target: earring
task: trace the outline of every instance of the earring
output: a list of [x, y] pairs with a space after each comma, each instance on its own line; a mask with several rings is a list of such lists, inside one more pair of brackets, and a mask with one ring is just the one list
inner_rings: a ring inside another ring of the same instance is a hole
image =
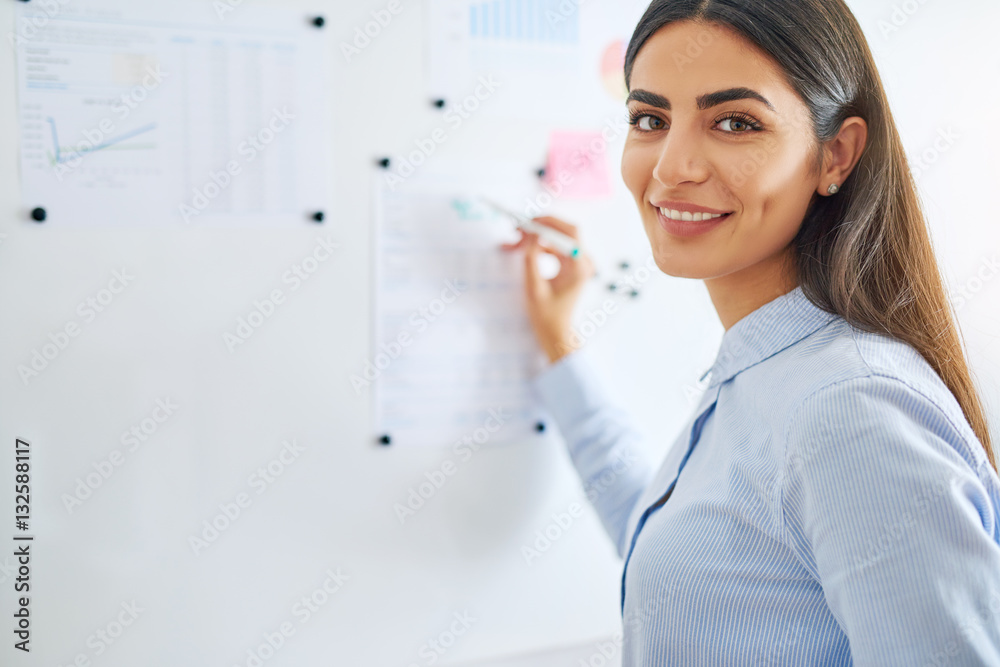
[[836, 183], [832, 184], [828, 187], [828, 193], [832, 195], [837, 193], [839, 191], [839, 187]]

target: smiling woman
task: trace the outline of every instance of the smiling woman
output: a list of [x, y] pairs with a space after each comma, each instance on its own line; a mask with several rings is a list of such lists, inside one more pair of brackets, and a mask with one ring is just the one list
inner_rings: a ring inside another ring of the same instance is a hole
[[[534, 380], [540, 396], [555, 419], [591, 501], [622, 558], [623, 665], [849, 665], [1000, 664], [1000, 486], [987, 425], [936, 263], [916, 190], [872, 55], [856, 20], [842, 0], [653, 0], [636, 29], [624, 58], [630, 128], [622, 159], [622, 178], [634, 197], [658, 269], [672, 276], [703, 280], [725, 331], [706, 392], [657, 471], [643, 456], [642, 434], [604, 392], [600, 379], [572, 338], [572, 309], [594, 266], [585, 252], [575, 260], [540, 246], [536, 235], [526, 234], [508, 249], [524, 248], [528, 309], [535, 334], [552, 363]], [[561, 271], [551, 280], [542, 279], [534, 263], [541, 250], [558, 256]], [[576, 226], [552, 217], [539, 220], [577, 238]]]
[[[666, 274], [704, 279], [725, 328], [797, 284], [817, 306], [843, 317], [858, 329], [903, 340], [919, 352], [956, 397], [995, 471], [997, 467], [984, 412], [969, 372], [934, 255], [912, 177], [875, 64], [860, 27], [843, 2], [779, 2], [754, 4], [705, 2], [653, 2], [637, 28], [626, 53], [625, 71], [632, 128], [623, 157], [622, 174], [637, 203], [658, 264]], [[725, 217], [695, 225], [694, 213], [722, 210]]]
[[[845, 118], [824, 155], [809, 126], [810, 110], [787, 81], [780, 65], [733, 29], [706, 21], [669, 21], [642, 42], [641, 57], [635, 39], [627, 56], [628, 101], [631, 126], [622, 161], [622, 174], [638, 205], [658, 266], [668, 275], [704, 279], [725, 327], [798, 284], [793, 260], [796, 249], [791, 243], [819, 192], [828, 196], [830, 185], [843, 184], [860, 158], [867, 138], [867, 122], [857, 115]], [[685, 55], [693, 43], [700, 47], [695, 58]]]

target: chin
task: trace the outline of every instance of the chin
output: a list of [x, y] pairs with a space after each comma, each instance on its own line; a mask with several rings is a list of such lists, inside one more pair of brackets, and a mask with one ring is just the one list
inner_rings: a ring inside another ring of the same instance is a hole
[[[651, 239], [650, 251], [659, 270], [666, 275], [677, 278], [701, 280], [716, 277], [720, 268], [717, 261], [708, 261], [703, 253], [693, 252], [689, 249], [679, 248], [668, 241], [664, 233], [664, 237]], [[712, 259], [719, 260], [718, 256]]]
[[700, 279], [703, 277], [697, 266], [691, 266], [684, 258], [679, 256], [676, 250], [659, 247], [655, 245], [651, 249], [654, 260], [660, 271], [669, 276], [679, 278]]

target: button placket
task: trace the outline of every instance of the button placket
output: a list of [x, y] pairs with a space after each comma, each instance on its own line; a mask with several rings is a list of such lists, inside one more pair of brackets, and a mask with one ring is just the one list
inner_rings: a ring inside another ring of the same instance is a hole
[[662, 506], [671, 493], [686, 463], [699, 439], [705, 423], [715, 408], [721, 388], [721, 383], [706, 391], [706, 398], [710, 397], [708, 404], [699, 412], [692, 425], [688, 448], [671, 483], [664, 493], [652, 504], [647, 507], [640, 518], [633, 532], [629, 548], [624, 561], [621, 584], [621, 610], [624, 618], [625, 584], [627, 568], [639, 534], [650, 515]]

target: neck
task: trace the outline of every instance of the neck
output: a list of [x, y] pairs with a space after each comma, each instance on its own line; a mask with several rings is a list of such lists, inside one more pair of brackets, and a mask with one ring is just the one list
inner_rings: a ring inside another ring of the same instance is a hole
[[705, 285], [722, 324], [727, 332], [737, 322], [767, 303], [791, 291], [798, 285], [789, 249], [784, 252], [736, 272], [715, 278], [705, 279]]

